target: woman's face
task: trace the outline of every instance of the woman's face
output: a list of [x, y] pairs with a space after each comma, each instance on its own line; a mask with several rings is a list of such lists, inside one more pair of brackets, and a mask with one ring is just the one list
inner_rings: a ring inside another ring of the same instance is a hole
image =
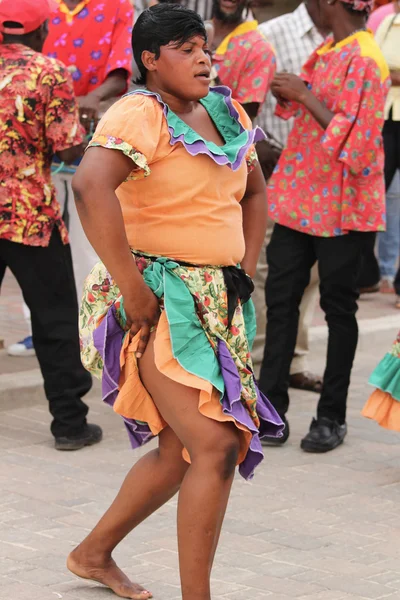
[[161, 88], [179, 98], [192, 101], [201, 99], [209, 93], [211, 65], [211, 57], [207, 42], [200, 35], [192, 38], [179, 47], [173, 42], [166, 46], [161, 47], [159, 60], [154, 60], [150, 69], [148, 64], [145, 66], [149, 68], [148, 78], [152, 72], [155, 81]]

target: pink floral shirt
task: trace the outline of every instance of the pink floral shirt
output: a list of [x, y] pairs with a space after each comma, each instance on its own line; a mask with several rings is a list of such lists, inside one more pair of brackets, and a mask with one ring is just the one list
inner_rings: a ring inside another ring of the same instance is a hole
[[335, 115], [327, 129], [323, 129], [303, 106], [292, 105], [286, 109], [278, 109], [279, 115], [286, 119], [296, 114], [295, 123], [287, 144], [270, 182], [268, 196], [270, 217], [281, 225], [316, 236], [331, 237], [344, 234], [350, 231], [379, 231], [385, 229], [385, 214], [384, 153], [382, 139], [382, 130], [384, 122], [384, 106], [390, 83], [388, 67], [371, 33], [365, 31], [357, 33], [333, 47], [333, 38], [315, 51], [303, 68], [302, 76], [318, 99], [326, 105]]

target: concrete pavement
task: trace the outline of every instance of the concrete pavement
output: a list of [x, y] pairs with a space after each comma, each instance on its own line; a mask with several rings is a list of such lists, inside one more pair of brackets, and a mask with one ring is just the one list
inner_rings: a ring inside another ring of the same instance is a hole
[[[317, 396], [302, 392], [292, 393], [290, 419], [292, 434], [287, 447], [267, 449], [265, 460], [251, 483], [236, 479], [213, 574], [213, 600], [265, 599], [278, 600], [376, 600], [382, 598], [399, 600], [400, 594], [400, 434], [387, 432], [360, 416], [360, 410], [369, 393], [367, 378], [376, 363], [390, 346], [397, 330], [384, 329], [362, 334], [352, 381], [349, 414], [349, 435], [344, 446], [327, 455], [318, 456], [301, 453], [299, 445], [314, 412]], [[0, 446], [2, 450], [0, 465], [0, 600], [85, 600], [114, 598], [105, 588], [75, 579], [65, 568], [65, 556], [87, 533], [112, 500], [130, 466], [147, 450], [131, 451], [120, 419], [101, 403], [96, 392], [91, 401], [91, 420], [104, 427], [105, 439], [100, 445], [74, 453], [60, 453], [53, 450], [48, 428], [50, 419], [44, 399], [39, 393], [28, 402], [0, 402]], [[124, 541], [114, 556], [131, 577], [152, 590], [157, 600], [174, 600], [180, 598], [175, 526], [176, 504], [175, 498]], [[325, 341], [316, 335], [312, 350], [312, 368], [317, 371], [323, 368]], [[364, 320], [385, 316], [378, 309]], [[4, 356], [0, 354], [0, 367], [4, 365]]]

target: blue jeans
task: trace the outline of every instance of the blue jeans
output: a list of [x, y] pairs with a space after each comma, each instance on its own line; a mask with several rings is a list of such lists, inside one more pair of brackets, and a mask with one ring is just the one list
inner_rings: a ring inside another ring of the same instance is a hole
[[400, 173], [398, 170], [387, 193], [386, 199], [387, 219], [387, 231], [379, 233], [378, 242], [379, 264], [382, 277], [394, 278], [397, 270], [397, 265], [400, 249]]

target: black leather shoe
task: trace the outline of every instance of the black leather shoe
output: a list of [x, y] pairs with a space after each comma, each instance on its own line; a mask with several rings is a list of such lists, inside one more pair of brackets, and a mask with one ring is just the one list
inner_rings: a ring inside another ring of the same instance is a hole
[[332, 450], [342, 444], [347, 433], [347, 425], [345, 424], [341, 425], [337, 422], [325, 417], [322, 417], [317, 420], [313, 419], [311, 424], [309, 433], [305, 436], [301, 442], [301, 447], [304, 451], [314, 453], [324, 453]]
[[98, 425], [92, 424], [87, 424], [83, 432], [77, 436], [63, 437], [55, 437], [55, 449], [63, 451], [72, 451], [81, 449], [86, 446], [90, 446], [100, 442], [103, 436], [102, 429]]
[[261, 440], [262, 446], [280, 446], [285, 444], [289, 438], [290, 432], [289, 424], [286, 417], [281, 417], [282, 421], [284, 422], [285, 426], [282, 437], [278, 438], [270, 436], [263, 437]]

